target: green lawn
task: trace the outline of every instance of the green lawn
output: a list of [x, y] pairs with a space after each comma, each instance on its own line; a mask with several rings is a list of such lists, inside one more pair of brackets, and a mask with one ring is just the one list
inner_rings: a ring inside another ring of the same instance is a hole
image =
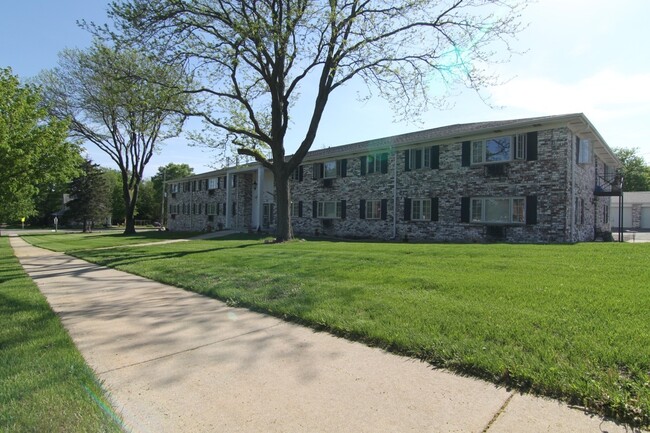
[[[574, 245], [490, 245], [412, 244], [314, 241], [268, 244], [258, 239], [242, 237], [120, 249], [77, 251], [74, 255], [245, 306], [271, 313], [431, 362], [432, 364], [540, 394], [556, 397], [634, 424], [650, 424], [650, 244], [589, 243]], [[67, 247], [62, 240], [56, 248], [67, 250], [78, 248], [74, 241]], [[39, 243], [39, 237], [27, 239]]]
[[120, 422], [111, 409], [101, 387], [93, 373], [86, 364], [62, 325], [32, 281], [24, 272], [15, 257], [6, 237], [1, 237], [0, 245], [0, 432], [121, 432]]

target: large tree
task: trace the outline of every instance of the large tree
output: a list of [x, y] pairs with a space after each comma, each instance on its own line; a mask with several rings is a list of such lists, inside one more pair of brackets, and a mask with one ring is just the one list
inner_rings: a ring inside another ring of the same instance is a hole
[[93, 163], [90, 159], [86, 159], [81, 165], [80, 175], [74, 178], [70, 185], [69, 192], [71, 199], [67, 204], [68, 210], [66, 216], [74, 220], [82, 222], [83, 232], [91, 232], [93, 227], [99, 221], [103, 221], [111, 214], [111, 206], [110, 185], [101, 168], [98, 164]]
[[639, 148], [614, 148], [614, 152], [623, 165], [623, 191], [646, 191], [650, 190], [650, 168], [646, 163], [643, 157], [639, 155]]
[[134, 217], [139, 188], [145, 167], [164, 139], [178, 136], [186, 116], [177, 113], [187, 110], [188, 95], [180, 92], [178, 86], [187, 87], [182, 70], [171, 65], [161, 65], [142, 52], [127, 48], [115, 48], [97, 43], [86, 51], [68, 49], [61, 54], [58, 67], [41, 75], [39, 80], [55, 116], [70, 120], [70, 129], [73, 136], [93, 143], [113, 160], [120, 171], [125, 212], [125, 234], [135, 233]]
[[[167, 62], [182, 62], [202, 84], [188, 91], [202, 96], [207, 108], [193, 113], [223, 133], [224, 141], [235, 145], [239, 154], [251, 157], [274, 173], [277, 205], [277, 240], [291, 239], [289, 178], [312, 146], [330, 94], [357, 77], [393, 103], [398, 112], [408, 118], [445, 96], [431, 91], [431, 82], [436, 78], [448, 85], [461, 83], [477, 91], [496, 80], [484, 67], [496, 61], [506, 60], [511, 53], [509, 42], [521, 29], [519, 14], [526, 0], [329, 0], [265, 0], [247, 1], [215, 0], [124, 0], [112, 2], [109, 11], [117, 30], [111, 34], [121, 40], [138, 41]], [[304, 93], [301, 107], [309, 106], [309, 121], [301, 127], [304, 134], [295, 154], [286, 156], [285, 139], [292, 118], [290, 112], [300, 97], [299, 92], [303, 84], [314, 89]]]
[[54, 184], [68, 181], [76, 172], [76, 167], [80, 158], [79, 147], [67, 141], [68, 122], [51, 117], [43, 107], [39, 89], [31, 85], [23, 85], [10, 69], [0, 69], [0, 222], [7, 222], [37, 214], [35, 200], [39, 195], [40, 190]]

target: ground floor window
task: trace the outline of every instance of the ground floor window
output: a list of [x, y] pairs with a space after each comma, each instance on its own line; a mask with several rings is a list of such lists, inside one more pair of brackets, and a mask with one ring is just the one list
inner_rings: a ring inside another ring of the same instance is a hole
[[263, 206], [263, 227], [265, 228], [269, 228], [270, 226], [274, 224], [274, 208], [273, 203], [264, 203]]
[[431, 220], [431, 199], [411, 199], [411, 220], [420, 220], [425, 221]]
[[365, 218], [368, 219], [381, 219], [382, 214], [381, 210], [382, 210], [381, 200], [367, 200], [365, 206], [365, 213], [366, 211]]
[[521, 197], [499, 198], [471, 198], [471, 214], [470, 218], [471, 222], [498, 223], [525, 223], [525, 198]]
[[290, 216], [293, 217], [302, 217], [301, 206], [301, 202], [295, 201], [297, 202], [291, 202], [290, 212]]
[[317, 218], [341, 218], [341, 202], [337, 201], [325, 201], [317, 203]]

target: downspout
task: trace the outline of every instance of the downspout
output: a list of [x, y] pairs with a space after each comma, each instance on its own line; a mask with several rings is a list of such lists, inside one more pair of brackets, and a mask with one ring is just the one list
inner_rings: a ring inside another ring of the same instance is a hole
[[575, 134], [572, 134], [571, 145], [569, 146], [569, 150], [571, 154], [570, 162], [571, 176], [571, 199], [569, 205], [569, 207], [571, 210], [569, 226], [570, 224], [570, 237], [569, 242], [574, 242], [575, 234], [575, 218], [576, 214], [575, 197], [575, 164], [578, 162], [574, 160], [576, 153], [573, 148], [575, 141]]
[[393, 147], [394, 163], [394, 180], [393, 178], [394, 183], [393, 188], [394, 186], [394, 192], [393, 215], [393, 235], [392, 237], [394, 241], [397, 237], [397, 226], [396, 228], [397, 220], [397, 167], [398, 163], [397, 150]]

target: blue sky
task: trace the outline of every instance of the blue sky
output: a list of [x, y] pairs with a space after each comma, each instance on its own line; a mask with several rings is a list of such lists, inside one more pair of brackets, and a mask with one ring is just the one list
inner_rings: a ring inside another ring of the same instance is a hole
[[[539, 0], [529, 6], [521, 19], [530, 25], [519, 36], [514, 48], [525, 52], [506, 64], [498, 65], [493, 69], [509, 81], [505, 85], [484, 90], [484, 94], [499, 108], [491, 108], [472, 92], [460, 92], [454, 100], [454, 107], [445, 111], [431, 110], [423, 115], [419, 123], [393, 123], [393, 113], [383, 100], [374, 98], [367, 102], [358, 102], [355, 87], [338, 89], [331, 97], [314, 144], [313, 149], [344, 144], [451, 124], [579, 112], [584, 112], [611, 147], [638, 147], [642, 156], [650, 163], [650, 50], [646, 47], [650, 37], [650, 27], [646, 22], [650, 12], [650, 0]], [[91, 37], [75, 23], [81, 19], [102, 23], [106, 21], [107, 0], [23, 0], [5, 3], [0, 18], [0, 67], [10, 67], [24, 80], [56, 65], [58, 52], [66, 48], [86, 48], [90, 43]], [[187, 147], [184, 138], [169, 141], [151, 161], [145, 173], [149, 177], [161, 166], [171, 162], [190, 164], [197, 173], [213, 169], [214, 152], [195, 147]], [[90, 157], [104, 166], [111, 167], [113, 163], [98, 150], [90, 145], [86, 149]], [[289, 134], [286, 145], [289, 152], [295, 149], [300, 138], [300, 126], [297, 121], [294, 131]]]

